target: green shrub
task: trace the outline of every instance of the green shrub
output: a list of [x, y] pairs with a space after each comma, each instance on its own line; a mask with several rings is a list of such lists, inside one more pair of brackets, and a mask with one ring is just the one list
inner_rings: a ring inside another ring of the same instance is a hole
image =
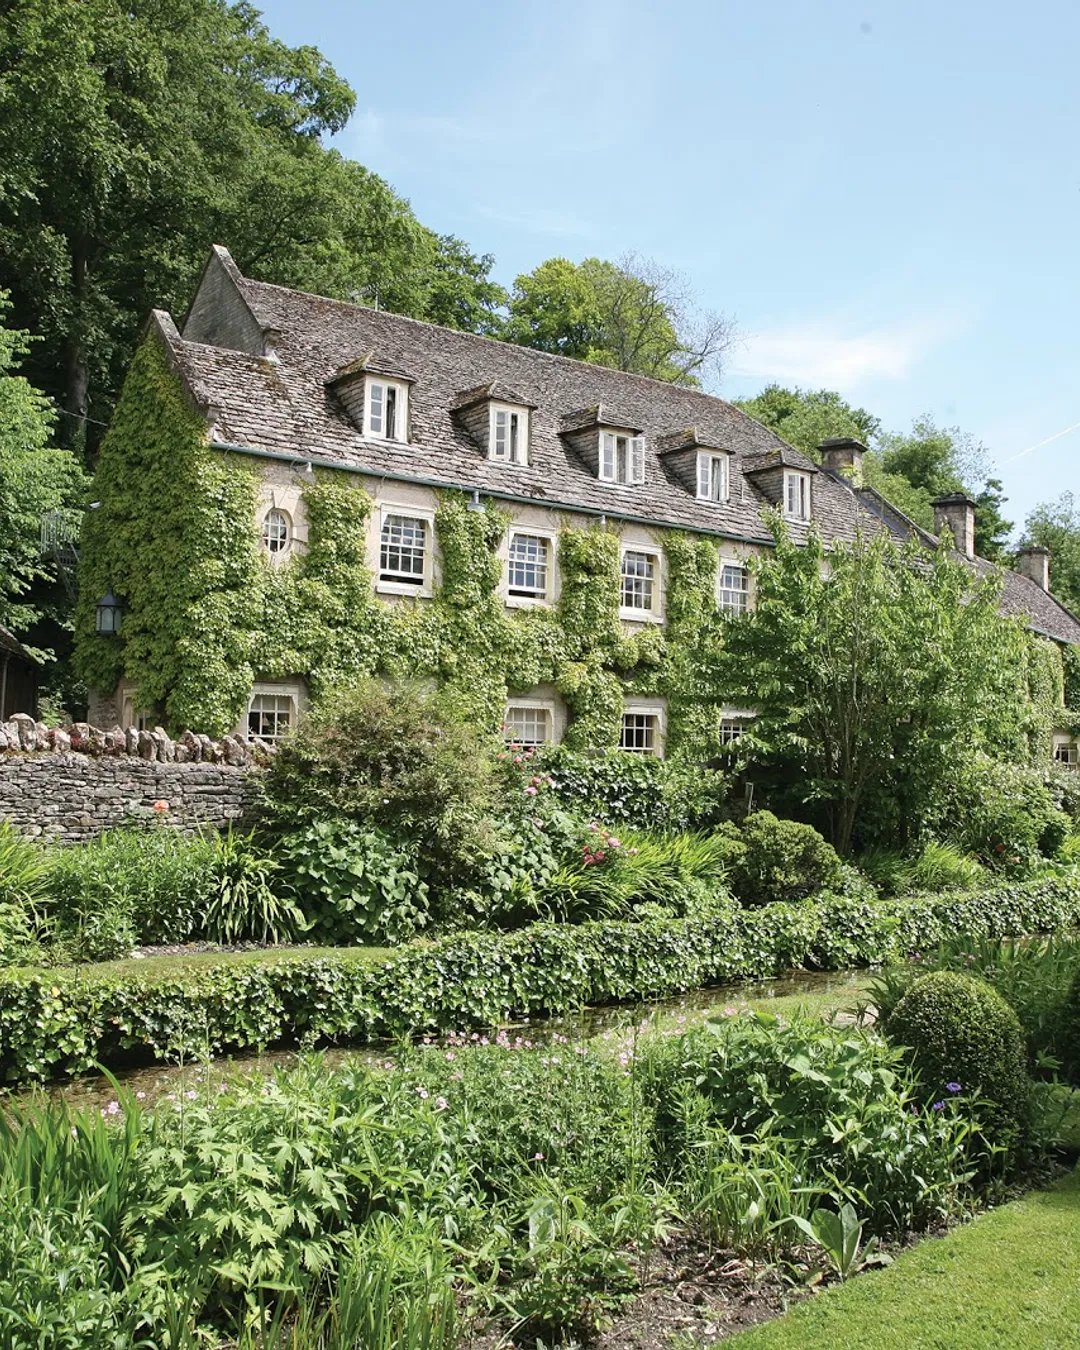
[[858, 867], [884, 895], [892, 895], [973, 888], [985, 880], [985, 870], [974, 856], [962, 852], [953, 845], [930, 841], [914, 858], [899, 851], [878, 846], [865, 850], [858, 858]]
[[958, 972], [944, 971], [927, 975], [915, 981], [889, 1015], [884, 1027], [890, 1043], [910, 1049], [912, 1062], [931, 1101], [946, 1102], [958, 1094], [977, 1102], [985, 1134], [992, 1143], [1010, 1154], [1021, 1140], [1027, 1120], [1030, 1095], [1024, 1034], [1015, 1012], [998, 992], [986, 982]]
[[273, 759], [264, 787], [265, 802], [274, 827], [287, 831], [329, 817], [349, 819], [415, 853], [434, 876], [447, 885], [464, 884], [482, 859], [490, 830], [488, 818], [493, 799], [493, 763], [488, 742], [464, 720], [447, 693], [421, 687], [366, 680], [337, 693], [330, 701], [303, 719]]
[[294, 940], [306, 927], [303, 914], [292, 900], [278, 893], [274, 884], [280, 866], [276, 861], [257, 852], [253, 846], [252, 836], [235, 836], [231, 824], [225, 835], [213, 835], [210, 840], [213, 853], [211, 864], [214, 889], [200, 924], [201, 931], [212, 943], [233, 944], [247, 941], [278, 944]]
[[662, 997], [732, 980], [768, 977], [800, 964], [832, 969], [882, 962], [936, 945], [947, 932], [994, 936], [1057, 931], [1080, 923], [1080, 883], [1071, 874], [1000, 886], [982, 892], [862, 903], [835, 897], [745, 911], [575, 925], [537, 924], [511, 933], [465, 932], [405, 947], [389, 956], [362, 950], [205, 958], [179, 968], [172, 961], [131, 963], [130, 968], [32, 969], [0, 972], [0, 1082], [84, 1072], [95, 1064], [186, 1053], [220, 1055], [228, 1050], [277, 1044], [367, 1040], [381, 1037], [502, 1024], [515, 1018], [572, 1013], [583, 1006]]
[[997, 870], [1024, 872], [1038, 864], [1042, 857], [1055, 856], [1071, 830], [1070, 818], [1058, 805], [1059, 798], [1046, 772], [980, 757], [957, 778], [950, 812], [942, 824], [941, 833]]
[[39, 843], [21, 834], [9, 821], [0, 820], [0, 906], [9, 905], [31, 909], [43, 896], [47, 871], [47, 856]]
[[188, 838], [167, 825], [155, 825], [143, 828], [130, 828], [103, 835], [89, 843], [51, 850], [43, 912], [49, 936], [62, 945], [72, 960], [109, 960], [141, 944], [172, 944], [186, 942], [196, 935], [215, 886], [215, 847], [209, 838]]
[[1031, 1070], [1045, 1073], [1068, 1058], [1067, 1008], [1070, 988], [1080, 968], [1080, 936], [1063, 932], [1045, 941], [995, 937], [971, 937], [945, 940], [933, 951], [912, 962], [885, 968], [871, 985], [867, 998], [885, 1021], [913, 983], [924, 974], [940, 970], [952, 970], [975, 976], [992, 985], [1016, 1012], [1026, 1036]]
[[[781, 1221], [824, 1193], [839, 1201], [856, 1196], [875, 1229], [901, 1231], [953, 1211], [971, 1173], [965, 1150], [966, 1125], [955, 1112], [918, 1111], [912, 1076], [904, 1073], [900, 1056], [875, 1036], [799, 1014], [782, 1024], [770, 1013], [750, 1013], [708, 1023], [672, 1041], [647, 1047], [645, 1096], [655, 1104], [657, 1148], [661, 1165], [702, 1185], [696, 1154], [717, 1142], [727, 1162], [764, 1165], [776, 1185], [777, 1150], [792, 1161], [793, 1181], [784, 1188], [788, 1213], [775, 1215]], [[767, 1158], [734, 1148], [731, 1140], [768, 1142]], [[729, 1182], [738, 1180], [730, 1166], [720, 1169]]]
[[[727, 817], [730, 780], [723, 772], [697, 764], [614, 751], [576, 751], [552, 746], [539, 752], [530, 761], [536, 771], [552, 775], [555, 792], [565, 806], [586, 819], [625, 829], [687, 831], [712, 826]], [[511, 756], [506, 763], [512, 771], [515, 759]]]
[[331, 816], [303, 825], [276, 838], [272, 853], [280, 870], [281, 884], [302, 915], [309, 940], [331, 945], [353, 945], [405, 941], [431, 923], [429, 887], [421, 876], [416, 855], [394, 844], [386, 833], [345, 817]]
[[8, 821], [0, 821], [0, 966], [21, 965], [40, 959], [41, 951], [36, 935], [39, 906], [44, 897], [47, 868], [47, 855], [40, 845], [19, 833]]
[[638, 906], [650, 906], [650, 912], [677, 915], [712, 904], [726, 908], [728, 897], [723, 885], [728, 861], [727, 841], [719, 835], [698, 834], [616, 833], [593, 825], [587, 833], [581, 851], [552, 876], [545, 889], [550, 915], [564, 922], [579, 922], [586, 919], [631, 917]]
[[751, 907], [801, 898], [815, 891], [832, 889], [843, 877], [841, 861], [835, 851], [813, 827], [789, 820], [781, 820], [766, 810], [748, 815], [741, 829], [730, 823], [721, 826], [717, 833], [729, 842], [729, 885], [743, 906]]
[[1080, 1083], [1080, 969], [1077, 969], [1068, 991], [1063, 1007], [1061, 1039], [1061, 1055], [1063, 1070], [1067, 1080], [1074, 1084]]

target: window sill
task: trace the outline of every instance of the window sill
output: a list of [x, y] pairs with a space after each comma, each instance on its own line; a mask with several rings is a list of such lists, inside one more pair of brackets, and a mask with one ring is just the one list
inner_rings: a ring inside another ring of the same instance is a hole
[[376, 583], [375, 588], [376, 593], [381, 594], [403, 596], [428, 599], [432, 598], [433, 592], [430, 586], [426, 584], [419, 586], [403, 583], [381, 580]]
[[507, 608], [552, 608], [554, 602], [546, 597], [535, 597], [512, 595], [506, 595], [503, 602]]
[[810, 515], [805, 517], [797, 515], [790, 515], [785, 512], [783, 519], [788, 523], [792, 523], [804, 525], [809, 525], [811, 519]]
[[664, 621], [663, 615], [655, 612], [632, 608], [620, 607], [619, 612], [620, 621], [633, 623], [662, 625]]

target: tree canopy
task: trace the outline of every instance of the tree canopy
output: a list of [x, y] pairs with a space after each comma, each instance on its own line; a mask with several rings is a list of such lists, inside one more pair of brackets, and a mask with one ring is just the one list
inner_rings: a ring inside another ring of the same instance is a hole
[[485, 331], [504, 293], [487, 278], [492, 259], [475, 257], [461, 241], [428, 231], [380, 178], [322, 145], [322, 137], [342, 129], [353, 109], [354, 93], [313, 46], [290, 47], [271, 36], [247, 0], [12, 0], [0, 28], [0, 285], [11, 290], [17, 323], [43, 336], [33, 355], [30, 376], [61, 404], [68, 441], [87, 417], [105, 421], [143, 317], [156, 304], [182, 312], [211, 242], [226, 242], [244, 271], [257, 278], [372, 302], [418, 317]]
[[1080, 613], [1080, 506], [1072, 492], [1065, 492], [1055, 500], [1037, 505], [1026, 518], [1021, 545], [1039, 545], [1050, 550], [1050, 580], [1053, 593], [1075, 613]]
[[982, 750], [1005, 751], [1020, 761], [1026, 755], [1027, 691], [1016, 672], [1024, 670], [1026, 635], [1020, 622], [998, 615], [999, 578], [974, 581], [969, 569], [944, 549], [930, 554], [915, 543], [899, 544], [883, 534], [826, 550], [814, 534], [806, 547], [793, 544], [781, 522], [773, 520], [777, 548], [753, 562], [757, 602], [751, 611], [730, 621], [723, 651], [714, 666], [717, 700], [743, 701], [758, 710], [739, 747], [767, 768], [775, 789], [817, 812], [837, 849], [849, 852], [859, 823], [863, 842], [914, 840], [962, 766]]
[[8, 304], [0, 292], [0, 624], [25, 638], [43, 618], [50, 617], [53, 578], [39, 560], [41, 515], [75, 505], [83, 489], [85, 480], [75, 458], [65, 451], [48, 448], [55, 418], [50, 403], [17, 371], [30, 346], [28, 333], [7, 329], [2, 322]]
[[516, 279], [509, 303], [509, 316], [500, 336], [521, 345], [675, 383], [694, 385], [715, 381], [735, 339], [735, 322], [721, 314], [700, 314], [693, 305], [687, 283], [677, 272], [631, 254], [614, 263], [591, 257], [579, 263], [556, 257]]

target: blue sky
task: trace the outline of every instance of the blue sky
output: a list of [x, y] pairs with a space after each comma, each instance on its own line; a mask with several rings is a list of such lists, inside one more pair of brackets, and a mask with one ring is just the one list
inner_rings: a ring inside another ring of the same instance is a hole
[[614, 258], [633, 250], [686, 272], [703, 307], [735, 314], [744, 339], [718, 390], [728, 398], [753, 393], [770, 380], [834, 388], [902, 431], [922, 412], [972, 433], [987, 445], [1017, 522], [1036, 503], [1080, 486], [1080, 335], [1080, 117], [1080, 5], [1062, 0], [1007, 5], [998, 0], [861, 0], [683, 0], [548, 0], [544, 4], [411, 0], [388, 6], [332, 0], [262, 0], [263, 15], [276, 36], [319, 46], [357, 91], [357, 113], [337, 145], [391, 182], [430, 228], [459, 235], [477, 252], [492, 252], [503, 284], [551, 256]]

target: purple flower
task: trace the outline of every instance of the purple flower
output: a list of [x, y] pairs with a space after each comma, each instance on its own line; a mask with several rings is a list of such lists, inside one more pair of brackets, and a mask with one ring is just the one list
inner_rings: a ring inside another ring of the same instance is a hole
[[935, 1103], [934, 1103], [932, 1108], [935, 1112], [943, 1110], [945, 1106], [945, 1101], [940, 1101]]
[[946, 1084], [946, 1089], [951, 1093], [959, 1093], [962, 1089], [962, 1085], [959, 1083], [954, 1081]]

